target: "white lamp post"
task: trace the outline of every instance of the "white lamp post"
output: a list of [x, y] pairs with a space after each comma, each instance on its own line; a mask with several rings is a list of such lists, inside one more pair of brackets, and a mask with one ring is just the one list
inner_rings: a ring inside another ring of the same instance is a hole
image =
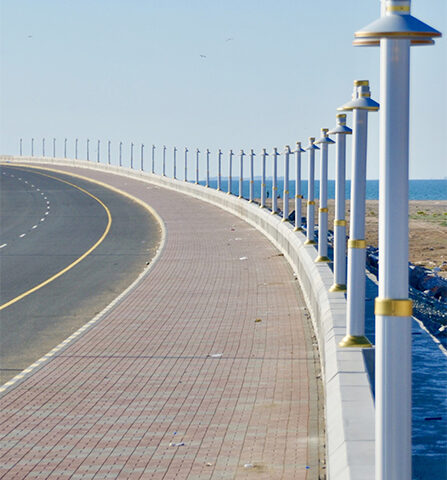
[[144, 151], [144, 144], [141, 144], [140, 159], [140, 170], [143, 171], [144, 169], [143, 161]]
[[315, 140], [315, 137], [309, 137], [309, 146], [305, 148], [308, 152], [308, 178], [307, 213], [307, 225], [306, 238], [305, 245], [315, 245], [315, 235], [314, 231], [315, 225], [315, 204], [314, 197], [315, 155], [315, 151], [320, 149], [314, 144]]
[[379, 110], [379, 104], [370, 98], [369, 82], [365, 80], [355, 80], [354, 85], [354, 90], [351, 101], [339, 109], [347, 111], [353, 111], [353, 129], [351, 175], [351, 190], [350, 203], [351, 207], [350, 224], [350, 233], [348, 243], [348, 272], [347, 295], [347, 318], [346, 335], [340, 343], [340, 347], [357, 347], [368, 348], [372, 345], [365, 336], [365, 286], [366, 279], [365, 270], [366, 252], [365, 229], [367, 136], [367, 129], [368, 111], [375, 111]]
[[67, 138], [65, 138], [64, 141], [64, 158], [67, 158]]
[[122, 164], [122, 150], [123, 142], [120, 141], [119, 148], [119, 165], [121, 168]]
[[200, 151], [198, 147], [196, 150], [196, 177], [195, 184], [198, 184], [199, 182], [199, 157]]
[[284, 174], [283, 197], [283, 215], [282, 222], [287, 222], [289, 215], [289, 159], [291, 151], [290, 147], [288, 144], [285, 148], [284, 157]]
[[206, 187], [209, 188], [209, 167], [210, 151], [208, 148], [206, 151]]
[[294, 231], [302, 231], [302, 200], [303, 196], [301, 192], [301, 153], [305, 151], [301, 146], [301, 142], [296, 142], [296, 149], [294, 150], [296, 162], [295, 165], [296, 169], [295, 170], [295, 226]]
[[56, 138], [53, 138], [53, 158], [57, 157], [56, 156]]
[[346, 292], [346, 242], [345, 197], [346, 165], [346, 135], [351, 134], [352, 130], [346, 126], [346, 114], [336, 114], [337, 126], [328, 133], [336, 136], [336, 170], [335, 193], [335, 208], [334, 231], [334, 283], [329, 290], [332, 292]]
[[45, 138], [43, 138], [42, 141], [42, 156], [45, 157]]
[[76, 138], [75, 141], [75, 159], [79, 158], [78, 157], [78, 138]]
[[244, 151], [242, 149], [240, 152], [240, 167], [239, 186], [239, 194], [238, 198], [243, 198], [243, 158], [245, 155]]
[[100, 140], [98, 140], [97, 143], [97, 163], [100, 163]]
[[187, 147], [185, 147], [184, 154], [184, 181], [187, 182], [187, 168], [188, 160], [187, 162], [188, 151], [189, 151]]
[[34, 156], [34, 138], [32, 138], [31, 141], [31, 156]]
[[19, 153], [21, 157], [23, 153], [22, 142], [22, 138], [20, 138], [19, 147]]
[[222, 157], [222, 153], [221, 149], [219, 149], [218, 154], [218, 171], [217, 186], [217, 190], [220, 191], [221, 189], [221, 175]]
[[109, 139], [108, 144], [108, 163], [110, 166], [111, 162], [111, 142]]
[[249, 197], [249, 203], [252, 203], [254, 200], [254, 158], [255, 154], [253, 149], [251, 149], [250, 154], [250, 176]]
[[131, 152], [130, 159], [130, 166], [132, 170], [133, 168], [133, 155], [134, 145], [135, 144], [131, 143], [131, 150], [130, 154]]
[[261, 183], [261, 193], [260, 208], [265, 208], [266, 198], [266, 158], [268, 154], [265, 148], [262, 151], [262, 162]]
[[90, 141], [91, 140], [87, 139], [86, 144], [86, 151], [87, 161], [89, 161], [89, 145]]
[[155, 172], [155, 145], [152, 145], [151, 165], [151, 173], [154, 174]]
[[376, 325], [376, 478], [382, 480], [400, 479], [407, 480], [411, 479], [411, 326], [412, 302], [408, 298], [408, 147], [409, 125], [409, 73], [410, 45], [431, 44], [434, 37], [440, 37], [440, 33], [417, 19], [410, 14], [410, 0], [389, 0], [383, 6], [382, 17], [355, 33], [355, 45], [380, 44], [381, 106], [380, 121], [379, 244], [379, 295], [375, 303]]
[[328, 255], [328, 196], [327, 192], [328, 178], [328, 145], [335, 143], [333, 140], [328, 137], [328, 129], [324, 127], [321, 131], [321, 136], [315, 143], [321, 145], [320, 158], [320, 177], [319, 200], [319, 213], [318, 236], [318, 256], [314, 262], [330, 262]]
[[230, 150], [229, 155], [228, 174], [228, 189], [227, 193], [230, 194], [231, 194], [232, 188], [232, 158], [234, 154], [232, 150]]
[[277, 184], [277, 158], [279, 154], [276, 147], [273, 150], [273, 165], [272, 192], [272, 208], [271, 212], [272, 214], [276, 214], [277, 210], [277, 189], [278, 191]]
[[165, 176], [166, 176], [166, 145], [163, 145], [163, 151], [162, 168], [162, 175]]
[[173, 178], [176, 179], [177, 177], [177, 172], [176, 174], [177, 166], [177, 159], [176, 161], [177, 153], [177, 149], [174, 145], [173, 152]]

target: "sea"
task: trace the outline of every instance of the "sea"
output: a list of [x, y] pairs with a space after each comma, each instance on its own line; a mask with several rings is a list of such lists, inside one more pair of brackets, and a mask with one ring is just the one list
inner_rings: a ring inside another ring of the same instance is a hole
[[[447, 200], [447, 179], [438, 179], [434, 180], [409, 180], [409, 200]], [[366, 200], [377, 200], [379, 197], [379, 180], [367, 180], [366, 185]], [[256, 177], [254, 181], [254, 194], [255, 198], [260, 198], [261, 194], [261, 181], [260, 177]], [[331, 199], [335, 198], [335, 180], [328, 180], [328, 198]], [[239, 179], [233, 177], [231, 189], [231, 193], [239, 195]], [[243, 198], [249, 198], [249, 179], [243, 181]], [[284, 180], [281, 178], [277, 182], [278, 194], [282, 199], [284, 187]], [[289, 199], [295, 196], [295, 181], [289, 181]], [[266, 179], [266, 187], [267, 195], [271, 197], [272, 187], [272, 178]], [[307, 195], [307, 180], [301, 181], [301, 193], [306, 199]], [[221, 189], [228, 192], [228, 183], [227, 178], [222, 177]], [[351, 182], [347, 179], [346, 186], [346, 199], [350, 199]], [[319, 181], [315, 180], [315, 198], [319, 197]], [[214, 178], [210, 179], [210, 188], [217, 188], [217, 179]], [[199, 183], [204, 185], [205, 181], [201, 180]]]

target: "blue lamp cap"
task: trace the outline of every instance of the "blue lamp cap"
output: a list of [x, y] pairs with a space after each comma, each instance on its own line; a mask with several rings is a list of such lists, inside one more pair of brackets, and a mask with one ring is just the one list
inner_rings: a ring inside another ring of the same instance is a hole
[[295, 152], [304, 152], [306, 151], [302, 148], [301, 143], [302, 142], [296, 142], [296, 148]]
[[319, 146], [318, 148], [314, 143], [315, 141], [315, 137], [309, 137], [309, 145], [307, 146], [305, 150], [309, 151], [314, 150], [319, 150]]
[[331, 144], [335, 143], [333, 140], [328, 137], [328, 132], [330, 130], [326, 128], [322, 128], [321, 131], [321, 137], [314, 143], [319, 144]]

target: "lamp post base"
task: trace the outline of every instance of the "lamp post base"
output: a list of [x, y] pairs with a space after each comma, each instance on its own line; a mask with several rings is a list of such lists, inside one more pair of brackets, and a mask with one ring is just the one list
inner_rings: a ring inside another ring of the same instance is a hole
[[316, 245], [316, 242], [313, 240], [306, 240], [304, 243], [304, 245]]
[[346, 285], [342, 284], [337, 284], [335, 283], [330, 287], [329, 292], [346, 292], [347, 290], [347, 289]]
[[329, 257], [325, 256], [319, 256], [315, 259], [315, 263], [330, 263], [331, 261]]
[[295, 227], [293, 231], [296, 231], [294, 232], [299, 231], [303, 231], [303, 228], [301, 227]]
[[358, 336], [346, 335], [343, 339], [339, 344], [339, 347], [344, 348], [371, 348], [373, 347], [371, 343], [369, 341], [366, 336]]

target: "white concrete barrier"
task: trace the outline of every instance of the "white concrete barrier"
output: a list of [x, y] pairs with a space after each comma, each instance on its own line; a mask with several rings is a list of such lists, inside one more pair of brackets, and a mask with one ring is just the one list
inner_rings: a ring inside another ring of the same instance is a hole
[[296, 273], [310, 313], [318, 342], [323, 378], [325, 399], [326, 450], [328, 478], [332, 480], [373, 480], [375, 475], [374, 460], [374, 402], [365, 354], [371, 355], [371, 350], [365, 352], [357, 348], [339, 348], [338, 345], [346, 333], [346, 301], [343, 293], [328, 291], [334, 281], [332, 272], [326, 263], [314, 263], [318, 253], [313, 245], [304, 246], [306, 238], [301, 232], [294, 232], [291, 223], [281, 221], [281, 217], [244, 199], [198, 185], [136, 170], [84, 161], [56, 158], [0, 156], [0, 161], [16, 163], [38, 163], [55, 164], [102, 170], [147, 181], [156, 185], [183, 193], [215, 205], [243, 219], [260, 231], [281, 251]]

